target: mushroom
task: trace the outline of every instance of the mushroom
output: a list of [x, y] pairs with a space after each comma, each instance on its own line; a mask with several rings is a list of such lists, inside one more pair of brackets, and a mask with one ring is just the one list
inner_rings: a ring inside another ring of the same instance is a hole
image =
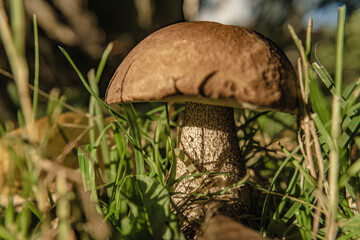
[[[200, 172], [219, 172], [225, 174], [221, 176], [205, 176], [195, 179], [191, 177], [176, 184], [175, 191], [183, 193], [173, 197], [174, 201], [179, 207], [192, 192], [199, 188], [199, 183], [204, 182], [201, 191], [207, 193], [212, 193], [237, 182], [245, 176], [245, 163], [241, 155], [235, 125], [233, 108], [245, 108], [253, 110], [274, 110], [295, 113], [298, 105], [297, 85], [295, 73], [288, 59], [276, 44], [262, 35], [248, 28], [220, 24], [213, 22], [183, 22], [166, 27], [151, 34], [138, 44], [123, 61], [116, 71], [107, 89], [106, 100], [107, 104], [126, 102], [148, 102], [152, 101], [185, 103], [185, 113], [179, 146], [186, 155], [192, 166]], [[183, 212], [190, 221], [198, 221], [202, 219], [204, 207], [199, 203]], [[188, 165], [178, 158], [176, 174], [177, 178], [191, 174]], [[237, 198], [241, 197], [241, 193], [232, 190], [228, 196]], [[219, 209], [227, 202], [220, 201]], [[227, 203], [234, 204], [233, 200]]]

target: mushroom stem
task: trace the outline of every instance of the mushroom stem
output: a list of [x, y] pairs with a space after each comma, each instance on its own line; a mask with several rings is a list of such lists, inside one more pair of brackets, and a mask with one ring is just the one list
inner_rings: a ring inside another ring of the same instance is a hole
[[[185, 102], [185, 117], [180, 140], [180, 147], [184, 152], [194, 166], [191, 168], [180, 159], [177, 160], [177, 166], [176, 177], [188, 176], [197, 172], [217, 172], [227, 174], [225, 175], [213, 175], [203, 176], [196, 179], [192, 177], [179, 182], [175, 187], [175, 192], [181, 193], [173, 199], [179, 206], [188, 198], [191, 193], [198, 189], [203, 193], [212, 193], [220, 190], [240, 180], [245, 174], [245, 165], [242, 159], [236, 132], [233, 108], [189, 102]], [[203, 217], [205, 210], [201, 209], [194, 210], [191, 206], [184, 214], [191, 222], [193, 220], [198, 221]], [[199, 189], [199, 184], [206, 176], [206, 179]], [[193, 173], [191, 169], [197, 169]]]

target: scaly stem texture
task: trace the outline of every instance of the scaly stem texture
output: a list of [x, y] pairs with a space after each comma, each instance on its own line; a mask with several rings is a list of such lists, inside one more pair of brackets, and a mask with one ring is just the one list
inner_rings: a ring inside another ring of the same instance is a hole
[[[206, 179], [200, 187], [198, 182], [193, 178], [188, 178], [178, 183], [175, 187], [175, 191], [182, 193], [179, 200], [174, 200], [177, 204], [181, 203], [187, 199], [191, 193], [197, 189], [201, 193], [212, 193], [220, 190], [240, 180], [245, 174], [245, 165], [241, 156], [234, 120], [234, 113], [232, 108], [197, 103], [187, 102], [185, 105], [185, 114], [184, 125], [181, 132], [180, 147], [183, 150], [194, 166], [197, 172], [192, 172], [186, 164], [179, 160], [177, 162], [176, 178], [196, 173], [215, 172], [224, 173], [221, 175], [214, 175], [202, 176], [200, 180]], [[184, 213], [189, 217], [195, 213], [193, 208], [191, 215]], [[196, 220], [200, 216], [193, 216]], [[230, 197], [239, 197], [233, 195]]]

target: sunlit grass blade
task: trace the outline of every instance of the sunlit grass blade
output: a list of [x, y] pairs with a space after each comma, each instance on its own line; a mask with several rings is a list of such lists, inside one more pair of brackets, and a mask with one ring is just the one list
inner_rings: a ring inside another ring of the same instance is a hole
[[347, 169], [346, 173], [341, 175], [339, 182], [339, 186], [340, 188], [344, 186], [346, 182], [348, 182], [352, 176], [354, 176], [360, 172], [360, 159], [358, 159]]
[[10, 222], [14, 222], [15, 218], [15, 214], [14, 205], [12, 201], [11, 200], [8, 204], [6, 209], [5, 210], [5, 214], [4, 218], [5, 222], [12, 223]]
[[89, 160], [89, 152], [86, 150], [84, 150], [88, 148], [85, 146], [84, 148], [82, 147], [81, 146], [78, 150], [78, 155], [79, 167], [82, 177], [84, 189], [86, 191], [91, 190], [92, 183], [90, 182], [95, 179], [94, 174], [93, 165]]
[[[96, 95], [100, 95], [99, 94], [98, 84], [107, 61], [109, 55], [112, 49], [112, 44], [109, 44], [103, 53], [98, 67], [95, 75], [94, 70], [90, 70], [88, 76], [90, 86]], [[110, 150], [107, 141], [105, 133], [102, 137], [102, 141], [101, 148], [103, 160], [106, 167], [105, 169], [107, 181], [113, 182], [115, 177], [116, 172], [115, 165], [110, 163]], [[104, 119], [100, 103], [96, 101], [93, 95], [90, 102], [90, 111], [93, 112], [95, 111], [98, 129], [101, 133], [104, 129]], [[94, 144], [95, 133], [95, 129], [93, 129], [89, 132], [90, 136], [90, 142]], [[89, 124], [93, 124], [93, 119], [89, 119]]]
[[326, 150], [327, 150], [334, 147], [334, 144], [329, 132], [328, 131], [323, 123], [319, 117], [317, 113], [315, 113], [311, 115], [311, 117], [315, 124], [317, 129], [320, 133], [319, 141], [320, 140], [324, 141], [323, 142], [327, 144], [327, 146], [321, 146]]
[[335, 94], [336, 90], [337, 91], [333, 80], [332, 79], [330, 75], [324, 67], [325, 66], [320, 65], [320, 63], [319, 62], [315, 62], [313, 63], [312, 64], [313, 68], [316, 72], [322, 81], [332, 94]]
[[[291, 206], [284, 214], [282, 218], [283, 221], [287, 223], [288, 223], [295, 218], [294, 216], [296, 215], [303, 204], [300, 202], [293, 202]], [[289, 236], [288, 231], [289, 233], [291, 229], [295, 227], [294, 224], [289, 224], [289, 226], [284, 230], [284, 234], [285, 236]]]
[[[90, 156], [95, 162], [94, 164], [98, 165], [99, 163], [97, 152], [101, 143], [102, 143], [103, 139], [106, 134], [107, 130], [112, 127], [112, 124], [108, 124], [107, 126], [103, 128], [93, 145], [91, 147], [90, 152]], [[103, 176], [102, 171], [96, 171], [99, 173], [99, 177], [101, 178], [102, 183], [105, 183], [105, 180]], [[115, 176], [115, 172], [114, 172], [110, 175], [114, 174], [114, 176], [110, 176], [114, 178]], [[107, 167], [110, 168], [110, 166]], [[113, 179], [112, 181], [114, 181]]]
[[338, 185], [339, 167], [339, 139], [341, 135], [341, 108], [340, 103], [342, 96], [342, 82], [343, 60], [344, 34], [346, 8], [344, 4], [343, 6], [339, 8], [338, 27], [337, 37], [336, 44], [336, 57], [335, 80], [336, 91], [333, 96], [332, 107], [332, 112], [331, 135], [334, 143], [334, 147], [330, 148], [329, 159], [329, 172], [328, 176], [329, 186], [329, 213], [326, 217], [326, 225], [328, 228], [325, 238], [328, 239], [335, 239], [338, 228], [337, 223], [336, 225], [337, 210], [339, 198], [339, 189]]
[[[285, 167], [287, 163], [288, 163], [293, 159], [293, 155], [297, 153], [299, 151], [300, 147], [298, 145], [284, 160], [279, 168], [275, 174], [272, 180], [268, 189], [269, 192], [273, 191], [275, 184], [282, 171]], [[271, 195], [268, 193], [267, 193], [262, 210], [261, 224], [261, 228], [264, 229], [265, 229], [266, 213], [267, 215], [268, 210], [268, 206], [270, 199]]]
[[[284, 222], [294, 216], [295, 212], [295, 210], [301, 206], [301, 204], [300, 203], [296, 209], [292, 209], [292, 211], [287, 210], [286, 202], [287, 204], [288, 200], [288, 196], [295, 193], [294, 192], [298, 179], [299, 175], [299, 171], [297, 169], [290, 181], [289, 185], [286, 190], [284, 194], [285, 195], [281, 200], [276, 211], [272, 217], [269, 224], [267, 228], [267, 233], [269, 234], [276, 232], [276, 226], [279, 220], [284, 220]], [[283, 212], [286, 211], [284, 215]]]
[[37, 20], [36, 15], [33, 15], [34, 41], [35, 54], [34, 65], [34, 82], [33, 103], [32, 120], [32, 124], [35, 124], [36, 116], [37, 112], [38, 100], [39, 80], [39, 48], [38, 33]]
[[158, 177], [159, 181], [163, 186], [164, 184], [165, 176], [162, 167], [162, 163], [160, 160], [161, 157], [160, 152], [159, 146], [160, 142], [160, 137], [162, 125], [162, 121], [164, 121], [160, 118], [156, 127], [155, 133], [154, 146], [154, 159], [156, 166], [156, 170]]
[[170, 136], [168, 136], [168, 140], [170, 147], [170, 153], [168, 154], [171, 160], [171, 164], [169, 176], [168, 180], [167, 185], [170, 189], [171, 191], [169, 192], [172, 192], [173, 188], [173, 184], [175, 183], [176, 173], [177, 162], [175, 150], [172, 143]]
[[298, 209], [297, 214], [294, 215], [297, 217], [297, 221], [301, 227], [299, 229], [300, 233], [302, 237], [302, 239], [312, 239], [313, 235], [312, 237], [311, 226], [311, 221], [310, 223], [309, 218], [310, 216], [305, 213], [305, 212]]
[[127, 175], [127, 173], [130, 169], [129, 162], [125, 159], [128, 153], [127, 151], [128, 145], [128, 139], [122, 137], [121, 133], [117, 127], [116, 129], [116, 125], [113, 125], [114, 140], [116, 145], [116, 149], [119, 157], [119, 163], [117, 171], [116, 179], [115, 183], [118, 187], [121, 178]]
[[25, 55], [25, 49], [26, 45], [25, 43], [26, 39], [25, 32], [25, 14], [24, 7], [21, 0], [14, 0], [10, 2], [10, 7], [11, 15], [10, 13], [11, 21], [11, 27], [13, 35], [14, 41], [15, 46], [18, 53], [22, 55]]
[[292, 162], [296, 169], [298, 169], [302, 174], [307, 181], [309, 184], [310, 182], [311, 187], [316, 188], [317, 185], [315, 181], [308, 172], [306, 172], [300, 164], [295, 160], [292, 161]]
[[357, 79], [359, 80], [355, 83], [350, 92], [346, 98], [346, 103], [344, 108], [344, 112], [346, 115], [354, 104], [357, 99], [359, 98], [360, 94], [360, 79]]
[[[101, 143], [101, 150], [104, 163], [106, 167], [105, 170], [107, 180], [110, 182], [114, 181], [115, 174], [116, 170], [114, 165], [111, 165], [110, 160], [110, 151], [107, 140], [106, 135], [107, 134], [103, 134], [102, 136]], [[101, 106], [97, 101], [94, 101], [94, 111], [95, 109], [96, 122], [99, 132], [103, 131], [105, 127], [104, 119], [102, 111]], [[90, 70], [88, 76], [91, 89], [98, 95], [99, 91], [95, 76], [94, 70]]]
[[130, 128], [133, 138], [135, 145], [134, 151], [136, 166], [136, 174], [140, 175], [144, 174], [144, 157], [142, 153], [141, 141], [141, 137], [139, 129], [139, 127], [137, 124], [137, 119], [135, 111], [131, 104], [123, 104], [122, 106], [127, 117]]
[[106, 109], [113, 115], [116, 117], [121, 119], [122, 120], [126, 120], [126, 118], [120, 114], [118, 113], [103, 101], [91, 88], [73, 61], [70, 56], [66, 51], [66, 50], [59, 46], [59, 48], [67, 59], [78, 75], [83, 84], [90, 94]]
[[314, 76], [314, 78], [311, 78], [310, 85], [310, 93], [311, 91], [310, 97], [313, 111], [317, 113], [323, 123], [327, 124], [331, 119], [330, 109], [328, 106], [328, 102], [325, 98], [319, 86], [318, 85], [317, 80]]
[[15, 236], [8, 231], [5, 227], [0, 225], [0, 237], [1, 239], [12, 240], [17, 240], [16, 237], [17, 236]]
[[29, 210], [29, 203], [27, 202], [22, 206], [24, 207], [23, 209], [17, 217], [17, 222], [21, 222], [20, 226], [19, 227], [19, 232], [20, 232], [22, 236], [27, 237], [30, 223], [31, 220], [30, 219], [31, 216], [29, 215], [31, 214]]
[[342, 127], [343, 127], [341, 135], [338, 139], [339, 146], [342, 148], [345, 148], [357, 135], [357, 134], [360, 129], [359, 121], [360, 123], [360, 116], [358, 112], [357, 115], [353, 116], [350, 116], [344, 119]]
[[106, 48], [102, 55], [100, 62], [96, 71], [95, 79], [97, 84], [99, 83], [108, 58], [112, 50], [113, 46], [113, 44], [111, 43], [109, 43]]

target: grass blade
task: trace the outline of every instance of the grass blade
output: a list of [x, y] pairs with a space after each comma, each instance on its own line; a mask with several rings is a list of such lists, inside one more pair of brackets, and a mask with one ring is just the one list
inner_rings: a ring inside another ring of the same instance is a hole
[[34, 86], [33, 99], [32, 124], [34, 124], [36, 119], [37, 110], [38, 100], [39, 80], [39, 47], [38, 34], [37, 19], [35, 13], [33, 16], [34, 39], [35, 55], [35, 60], [34, 69], [35, 67], [34, 74]]
[[[114, 181], [115, 175], [116, 170], [114, 165], [111, 165], [110, 160], [110, 150], [107, 141], [106, 134], [102, 134], [101, 145], [101, 150], [104, 163], [106, 167], [105, 170], [106, 175], [106, 179], [107, 179], [109, 183]], [[103, 131], [105, 127], [104, 119], [102, 111], [101, 106], [96, 100], [94, 103], [94, 107], [96, 119], [96, 123], [98, 127], [99, 132]], [[95, 76], [94, 70], [90, 70], [88, 76], [89, 81], [91, 89], [94, 91], [97, 96], [99, 94], [99, 90]]]
[[336, 234], [338, 229], [336, 222], [338, 202], [339, 200], [338, 187], [339, 165], [339, 138], [341, 134], [341, 108], [340, 103], [342, 96], [342, 81], [343, 59], [344, 34], [345, 22], [345, 18], [346, 8], [344, 4], [343, 6], [339, 8], [338, 27], [336, 53], [336, 61], [335, 78], [336, 94], [333, 95], [332, 110], [331, 136], [334, 143], [334, 147], [330, 148], [329, 159], [329, 173], [328, 177], [329, 185], [329, 213], [326, 217], [326, 225], [328, 228], [326, 232], [325, 239], [331, 240], [336, 238]]
[[71, 65], [78, 75], [83, 84], [89, 93], [106, 109], [113, 115], [122, 120], [126, 120], [126, 118], [120, 114], [118, 113], [103, 101], [91, 88], [81, 73], [79, 69], [78, 69], [68, 53], [67, 54], [66, 50], [59, 46], [59, 48], [67, 59]]
[[99, 83], [101, 77], [106, 64], [108, 58], [112, 50], [113, 46], [113, 44], [111, 43], [109, 43], [102, 55], [100, 62], [96, 71], [95, 80], [96, 78], [96, 83]]
[[126, 103], [122, 105], [124, 109], [125, 114], [126, 114], [132, 135], [134, 144], [134, 151], [136, 166], [136, 175], [140, 175], [144, 174], [144, 156], [142, 153], [141, 137], [139, 127], [137, 123], [137, 119], [135, 111], [131, 104]]

